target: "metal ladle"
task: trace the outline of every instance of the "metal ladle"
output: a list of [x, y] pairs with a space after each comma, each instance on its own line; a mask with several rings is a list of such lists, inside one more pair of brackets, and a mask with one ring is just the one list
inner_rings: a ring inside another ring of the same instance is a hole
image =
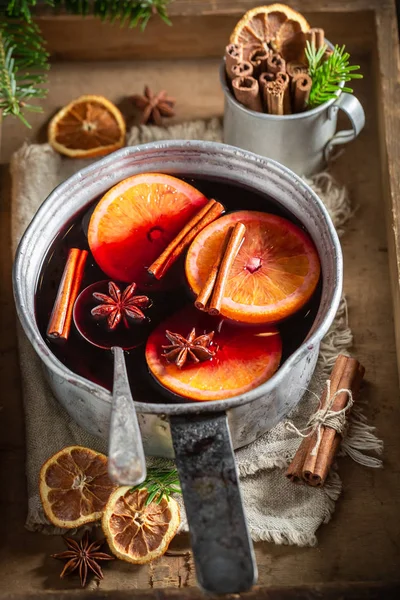
[[93, 291], [103, 291], [101, 288], [103, 284], [106, 292], [107, 281], [102, 281], [88, 286], [80, 293], [75, 302], [73, 312], [73, 318], [77, 330], [84, 339], [95, 347], [112, 351], [114, 358], [114, 367], [111, 414], [109, 437], [108, 458], [108, 471], [111, 479], [121, 485], [137, 485], [146, 479], [146, 465], [140, 429], [127, 375], [124, 351], [133, 349], [146, 340], [137, 341], [129, 340], [128, 335], [124, 335], [128, 343], [121, 345], [112, 342], [121, 337], [112, 332], [106, 332], [98, 323], [90, 321], [90, 307], [95, 305], [92, 296]]

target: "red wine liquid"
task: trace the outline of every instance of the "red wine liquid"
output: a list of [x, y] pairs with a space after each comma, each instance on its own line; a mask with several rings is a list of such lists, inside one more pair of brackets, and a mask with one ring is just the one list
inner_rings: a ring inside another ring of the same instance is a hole
[[[64, 343], [58, 343], [47, 339], [46, 331], [69, 250], [73, 247], [89, 250], [86, 234], [89, 219], [97, 201], [96, 199], [92, 206], [81, 213], [56, 238], [48, 251], [43, 264], [36, 292], [35, 302], [37, 323], [43, 338], [55, 356], [72, 371], [111, 391], [113, 380], [113, 359], [111, 351], [97, 348], [84, 339], [72, 324], [69, 339]], [[279, 215], [293, 222], [301, 228], [305, 229], [291, 214], [278, 203], [254, 191], [219, 180], [181, 177], [186, 181], [201, 191], [205, 196], [214, 198], [222, 203], [226, 208], [227, 212], [235, 210], [250, 210], [261, 211]], [[147, 319], [143, 325], [135, 324], [131, 325], [131, 329], [145, 327], [142, 331], [135, 331], [134, 335], [144, 339], [161, 321], [193, 300], [184, 282], [182, 262], [175, 267], [175, 288], [165, 291], [139, 291], [151, 297], [153, 305], [145, 311]], [[299, 347], [306, 337], [315, 319], [320, 303], [322, 284], [320, 279], [317, 289], [309, 303], [301, 310], [285, 321], [279, 324], [283, 347], [282, 363]], [[159, 386], [155, 385], [148, 371], [144, 356], [145, 343], [133, 349], [125, 352], [127, 368], [133, 397], [136, 401], [149, 402], [164, 402], [168, 400]], [[105, 273], [98, 267], [89, 251], [81, 290], [93, 283], [109, 279]], [[89, 331], [92, 327], [103, 327], [106, 333], [106, 327], [105, 323], [88, 322]], [[121, 283], [121, 291], [129, 284]], [[192, 324], [188, 323], [188, 334]]]

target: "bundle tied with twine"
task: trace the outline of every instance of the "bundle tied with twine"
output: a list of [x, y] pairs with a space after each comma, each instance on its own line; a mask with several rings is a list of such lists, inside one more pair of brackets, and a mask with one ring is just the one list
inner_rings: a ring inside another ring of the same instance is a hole
[[[300, 439], [296, 432], [288, 430], [282, 421], [250, 445], [235, 452], [247, 520], [253, 541], [272, 541], [279, 544], [315, 545], [317, 541], [315, 533], [320, 525], [329, 521], [341, 489], [339, 474], [333, 471], [322, 488], [294, 485], [285, 476], [285, 469], [297, 451]], [[89, 447], [101, 452], [107, 452], [107, 441], [89, 434], [78, 426], [55, 399], [43, 375], [41, 362], [19, 326], [18, 335], [26, 430], [26, 469], [28, 489], [28, 513], [26, 526], [29, 530], [52, 534], [62, 532], [50, 524], [43, 513], [38, 490], [38, 476], [41, 465], [62, 447], [75, 444]], [[12, 240], [14, 252], [21, 237], [37, 209], [52, 189], [72, 174], [94, 161], [68, 159], [59, 155], [48, 145], [25, 145], [13, 155], [11, 166], [13, 202], [12, 209]], [[322, 341], [316, 369], [306, 392], [298, 405], [288, 417], [301, 431], [315, 408], [326, 380], [338, 354], [348, 351], [353, 339], [348, 324], [346, 304], [344, 298], [330, 330]], [[192, 121], [167, 127], [145, 126], [134, 127], [128, 135], [128, 145], [172, 139], [199, 139], [220, 142], [222, 138], [222, 126], [219, 118], [206, 121]], [[328, 173], [322, 173], [307, 181], [325, 204], [339, 233], [343, 232], [352, 212], [345, 188], [335, 182]], [[381, 449], [381, 443], [375, 436], [373, 428], [367, 425], [364, 418], [359, 416], [356, 422], [351, 420], [347, 440], [356, 435], [360, 443], [351, 445], [351, 453]], [[147, 456], [147, 466], [173, 466], [172, 461]], [[182, 530], [188, 529], [181, 498], [177, 496], [182, 508]], [[356, 405], [352, 413], [352, 420], [357, 413]]]

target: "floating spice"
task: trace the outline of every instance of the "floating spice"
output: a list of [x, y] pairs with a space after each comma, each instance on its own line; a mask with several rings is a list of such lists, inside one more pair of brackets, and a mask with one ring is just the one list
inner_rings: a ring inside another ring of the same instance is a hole
[[136, 282], [126, 287], [122, 294], [120, 289], [114, 282], [110, 281], [108, 285], [108, 295], [97, 292], [93, 292], [93, 297], [102, 303], [91, 310], [91, 315], [99, 319], [107, 319], [108, 330], [114, 330], [122, 321], [127, 329], [129, 327], [129, 321], [134, 322], [142, 322], [145, 318], [143, 310], [151, 307], [152, 303], [150, 299], [144, 295], [134, 295], [137, 287]]
[[170, 343], [169, 345], [162, 345], [163, 355], [168, 362], [174, 362], [178, 368], [182, 368], [189, 359], [194, 363], [198, 363], [213, 358], [216, 353], [208, 348], [212, 342], [214, 335], [214, 331], [196, 337], [196, 331], [194, 327], [186, 339], [182, 335], [167, 330], [165, 334]]

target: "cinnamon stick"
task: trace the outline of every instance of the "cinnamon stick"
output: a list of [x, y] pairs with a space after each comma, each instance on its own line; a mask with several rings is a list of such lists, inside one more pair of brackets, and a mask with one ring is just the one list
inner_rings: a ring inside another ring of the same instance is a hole
[[280, 54], [276, 53], [271, 53], [268, 57], [266, 63], [266, 70], [271, 73], [286, 72], [286, 63]]
[[286, 65], [286, 72], [290, 75], [288, 76], [293, 77], [298, 74], [301, 73], [301, 74], [308, 73], [308, 67], [306, 64], [296, 61], [288, 61]]
[[232, 230], [222, 259], [219, 267], [218, 272], [213, 289], [208, 312], [214, 316], [219, 315], [229, 274], [235, 259], [243, 242], [246, 229], [245, 225], [241, 223], [236, 223]]
[[251, 77], [253, 74], [253, 67], [251, 63], [247, 61], [241, 61], [232, 67], [232, 72], [233, 78], [240, 77]]
[[291, 114], [291, 107], [290, 82], [290, 78], [288, 74], [284, 72], [278, 72], [276, 75], [276, 81], [280, 83], [282, 86], [284, 94], [283, 97], [283, 106], [284, 114]]
[[226, 73], [231, 80], [235, 77], [232, 73], [232, 68], [240, 62], [242, 61], [243, 57], [243, 46], [240, 44], [235, 44], [233, 43], [226, 46], [225, 51], [225, 65]]
[[73, 306], [78, 295], [84, 274], [84, 269], [88, 254], [87, 250], [82, 250], [72, 247], [69, 251], [66, 262], [53, 307], [46, 333], [47, 337], [52, 340], [65, 341], [68, 339], [71, 327]]
[[308, 74], [304, 73], [299, 73], [293, 77], [292, 82], [292, 97], [293, 113], [303, 112], [307, 107], [307, 103], [309, 98], [312, 85], [312, 79]]
[[313, 45], [318, 51], [325, 43], [325, 36], [324, 29], [320, 28], [312, 28], [307, 32], [306, 37], [312, 46]]
[[259, 93], [259, 85], [257, 80], [252, 77], [238, 77], [232, 80], [233, 93], [238, 101], [251, 110], [258, 112], [262, 112], [262, 105]]
[[218, 218], [225, 210], [222, 204], [212, 199], [187, 223], [179, 233], [171, 242], [157, 259], [148, 269], [148, 272], [157, 279], [161, 279], [169, 269], [183, 253], [199, 232], [212, 222]]
[[258, 77], [261, 73], [265, 71], [267, 67], [267, 60], [271, 52], [262, 48], [256, 48], [250, 53], [248, 61], [249, 61], [253, 68], [253, 76]]
[[263, 72], [259, 77], [259, 84], [260, 94], [263, 104], [265, 113], [266, 112], [268, 112], [268, 108], [266, 102], [265, 88], [267, 84], [268, 83], [275, 80], [276, 76], [276, 74], [268, 72]]
[[284, 89], [281, 83], [277, 81], [271, 81], [273, 82], [268, 82], [264, 89], [264, 102], [267, 108], [268, 114], [279, 115], [284, 115]]

